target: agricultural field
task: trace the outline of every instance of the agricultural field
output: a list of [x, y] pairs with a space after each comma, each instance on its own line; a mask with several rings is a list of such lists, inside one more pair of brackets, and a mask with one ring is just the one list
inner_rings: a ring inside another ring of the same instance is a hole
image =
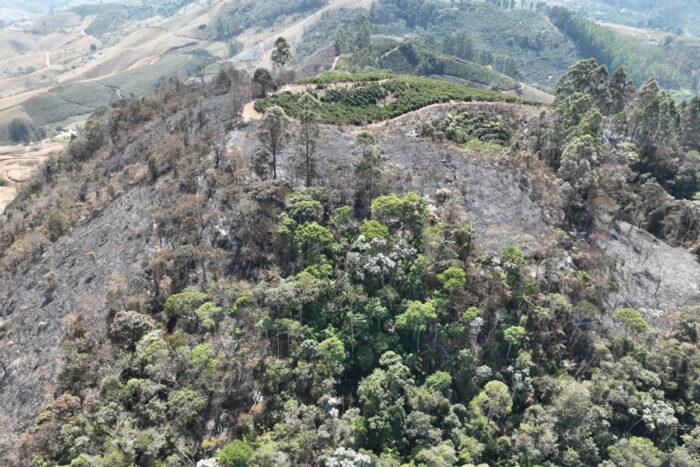
[[[526, 102], [538, 105], [535, 101], [526, 101], [512, 95], [507, 95], [493, 91], [462, 86], [444, 81], [407, 75], [390, 75], [381, 73], [348, 75], [340, 73], [330, 73], [314, 78], [299, 81], [303, 88], [317, 98], [321, 103], [315, 110], [320, 121], [326, 123], [359, 125], [390, 119], [433, 104], [454, 101], [470, 102], [475, 101]], [[286, 91], [256, 102], [255, 111], [262, 113], [273, 105], [280, 105], [289, 116], [298, 116], [302, 109], [299, 103], [302, 92]]]
[[119, 90], [124, 97], [134, 96], [139, 97], [151, 93], [157, 86], [160, 81], [180, 71], [187, 75], [191, 75], [199, 64], [207, 62], [199, 55], [179, 52], [167, 55], [153, 64], [122, 72], [99, 81], [105, 85]]

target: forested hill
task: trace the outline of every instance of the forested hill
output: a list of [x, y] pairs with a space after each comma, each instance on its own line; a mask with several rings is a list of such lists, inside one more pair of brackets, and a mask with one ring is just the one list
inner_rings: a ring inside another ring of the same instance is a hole
[[664, 40], [663, 45], [654, 45], [617, 34], [610, 28], [593, 23], [582, 16], [564, 8], [556, 7], [550, 10], [549, 17], [553, 23], [573, 41], [582, 55], [594, 57], [612, 69], [623, 67], [634, 81], [640, 85], [648, 76], [654, 76], [661, 85], [669, 89], [683, 89], [691, 88], [697, 92], [698, 80], [697, 74], [700, 69], [700, 42], [694, 41], [695, 45], [686, 44], [682, 38], [677, 44], [670, 35]]
[[651, 79], [638, 88], [624, 75], [587, 60], [572, 67], [558, 83], [553, 106], [425, 78], [370, 74], [328, 74], [305, 80], [263, 99], [268, 90], [243, 71], [224, 66], [213, 82], [171, 83], [143, 99], [124, 101], [94, 114], [63, 156], [55, 157], [9, 207], [0, 232], [0, 371], [0, 443], [4, 465], [139, 466], [189, 465], [254, 466], [324, 465], [387, 466], [525, 465], [688, 466], [700, 463], [698, 396], [700, 281], [700, 209], [690, 198], [698, 191], [700, 98], [678, 105]]
[[700, 29], [697, 22], [700, 17], [700, 6], [698, 2], [682, 0], [667, 0], [663, 1], [647, 0], [548, 0], [547, 3], [554, 5], [562, 5], [580, 12], [593, 20], [620, 24], [634, 27], [658, 30], [678, 35], [689, 34], [696, 36], [700, 35]]
[[[506, 466], [694, 467], [700, 465], [700, 97], [693, 96], [695, 66], [690, 39], [634, 39], [557, 5], [509, 1], [378, 0], [374, 1], [314, 0], [172, 1], [129, 7], [84, 6], [50, 27], [86, 42], [98, 37], [135, 52], [120, 74], [93, 81], [72, 84], [27, 100], [46, 124], [57, 98], [107, 98], [69, 138], [63, 151], [48, 154], [40, 169], [23, 183], [11, 177], [19, 168], [0, 172], [0, 182], [17, 188], [17, 195], [0, 216], [0, 465], [14, 467], [292, 467], [467, 467]], [[131, 31], [134, 11], [147, 11], [148, 31]], [[145, 39], [176, 41], [153, 57]], [[10, 124], [28, 142], [33, 128]], [[53, 59], [42, 52], [33, 55], [42, 63]]]
[[[370, 18], [380, 31], [405, 31], [416, 35], [422, 43], [448, 51], [461, 50], [457, 54], [466, 59], [492, 65], [512, 76], [515, 70], [530, 83], [550, 88], [566, 69], [578, 59], [594, 58], [608, 66], [611, 71], [622, 65], [638, 86], [649, 76], [656, 78], [666, 89], [697, 91], [697, 68], [700, 61], [700, 42], [694, 38], [681, 37], [671, 34], [646, 34], [640, 30], [635, 37], [608, 26], [600, 25], [566, 7], [548, 5], [544, 2], [535, 3], [494, 0], [483, 2], [472, 1], [451, 3], [435, 0], [377, 0], [370, 11]], [[463, 45], [455, 49], [454, 40], [457, 36]]]

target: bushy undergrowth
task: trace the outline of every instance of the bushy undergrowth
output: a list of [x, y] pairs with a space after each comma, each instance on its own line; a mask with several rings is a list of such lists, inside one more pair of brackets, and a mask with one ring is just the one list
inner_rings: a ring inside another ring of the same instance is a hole
[[468, 144], [474, 139], [484, 143], [492, 143], [496, 145], [503, 145], [508, 142], [511, 136], [502, 119], [496, 112], [473, 111], [465, 109], [457, 112], [451, 112], [442, 119], [438, 119], [424, 126], [421, 134], [439, 141], [446, 140], [452, 141], [458, 144]]
[[[558, 229], [542, 236], [543, 244], [531, 254], [511, 245], [492, 252], [483, 248], [463, 206], [466, 193], [442, 187], [429, 198], [413, 193], [389, 193], [377, 179], [395, 176], [386, 169], [381, 139], [364, 130], [346, 150], [353, 154], [355, 190], [322, 180], [313, 188], [293, 189], [289, 181], [257, 179], [239, 153], [224, 151], [229, 141], [222, 128], [231, 115], [207, 106], [196, 85], [172, 85], [145, 99], [122, 103], [94, 115], [63, 157], [53, 159], [10, 207], [7, 225], [0, 231], [2, 270], [21, 275], [20, 265], [36, 261], [77, 223], [86, 223], [127, 191], [148, 191], [148, 216], [128, 241], [157, 246], [138, 272], [100, 271], [112, 275], [103, 297], [65, 316], [55, 396], [20, 442], [16, 465], [127, 466], [192, 465], [199, 459], [216, 457], [221, 465], [429, 466], [512, 465], [690, 466], [700, 464], [700, 382], [699, 309], [670, 310], [664, 334], [638, 310], [610, 307], [605, 298], [618, 287], [600, 250]], [[632, 174], [631, 162], [612, 151], [633, 151], [632, 143], [610, 149], [604, 160], [603, 129], [628, 135], [641, 148], [672, 147], [665, 159], [677, 161], [681, 152], [698, 147], [699, 99], [676, 108], [652, 81], [635, 91], [620, 74], [610, 76], [590, 60], [570, 70], [558, 88], [552, 127], [537, 132], [534, 152], [507, 160], [525, 159], [531, 174], [539, 156], [554, 168], [580, 211], [604, 195], [622, 204], [615, 214], [631, 216], [628, 205], [664, 207], [664, 190], [645, 173]], [[516, 98], [427, 79], [375, 74], [350, 77], [337, 73], [306, 81], [325, 93], [317, 115], [343, 122], [402, 100], [396, 111], [442, 99], [520, 101]], [[497, 141], [506, 138], [493, 114], [464, 111], [432, 124], [453, 141]], [[640, 150], [642, 169], [660, 177], [668, 163], [657, 154]], [[297, 98], [288, 92], [260, 102], [286, 104], [293, 115]], [[630, 182], [605, 183], [608, 172], [625, 175]], [[679, 177], [697, 173], [692, 155], [687, 173], [670, 174]], [[680, 126], [664, 134], [660, 130], [677, 121]], [[64, 280], [47, 272], [44, 280]]]
[[694, 465], [699, 459], [695, 375], [700, 368], [695, 311], [683, 314], [667, 339], [659, 339], [636, 310], [620, 310], [621, 331], [615, 334], [595, 325], [605, 282], [582, 271], [534, 277], [527, 254], [512, 245], [493, 255], [474, 254], [479, 241], [448, 198], [436, 207], [417, 194], [380, 196], [371, 205], [371, 221], [353, 216], [348, 206], [331, 207], [324, 189], [299, 190], [277, 201], [279, 221], [271, 230], [275, 263], [270, 278], [253, 283], [222, 280], [172, 293], [162, 305], [165, 313], [118, 310], [109, 332], [115, 361], [83, 406], [78, 395], [85, 391], [89, 352], [81, 349], [90, 335], [69, 342], [77, 351], [68, 355], [60, 375], [68, 390], [45, 409], [25, 443], [37, 464], [82, 466], [177, 465], [214, 455], [222, 466], [352, 465], [356, 466], [531, 465], [667, 465]]
[[[317, 89], [310, 92], [317, 94], [326, 91], [317, 110], [319, 120], [325, 123], [344, 123], [359, 124], [380, 121], [396, 117], [432, 104], [453, 101], [484, 101], [527, 102], [517, 97], [481, 89], [470, 88], [443, 81], [412, 76], [399, 76], [380, 73], [350, 75], [341, 73], [331, 73], [299, 82], [303, 84], [317, 84]], [[262, 112], [275, 105], [281, 106], [289, 116], [297, 117], [302, 110], [299, 104], [300, 93], [284, 92], [256, 102], [255, 107], [257, 111]], [[330, 87], [339, 83], [355, 83], [351, 86]]]

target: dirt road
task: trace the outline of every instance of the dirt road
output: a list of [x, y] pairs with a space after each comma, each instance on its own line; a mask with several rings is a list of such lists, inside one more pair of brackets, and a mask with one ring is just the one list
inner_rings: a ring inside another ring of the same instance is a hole
[[6, 146], [0, 147], [0, 213], [2, 213], [7, 205], [14, 199], [21, 185], [30, 179], [52, 153], [63, 150], [65, 143], [55, 142], [45, 142], [40, 147], [12, 146]]

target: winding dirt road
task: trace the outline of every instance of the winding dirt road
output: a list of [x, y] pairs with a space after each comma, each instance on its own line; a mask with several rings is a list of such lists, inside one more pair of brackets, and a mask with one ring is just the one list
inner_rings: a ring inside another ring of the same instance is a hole
[[[61, 45], [55, 47], [51, 49], [46, 52], [46, 68], [50, 68], [51, 66], [50, 56], [53, 51], [64, 48], [69, 45], [78, 40], [78, 38], [74, 38]], [[90, 37], [85, 31], [92, 23], [95, 19], [97, 15], [92, 15], [87, 17], [86, 17], [81, 26], [81, 30], [79, 32], [79, 36], [86, 37]]]
[[6, 146], [0, 147], [0, 213], [2, 213], [7, 205], [15, 198], [21, 185], [30, 179], [52, 153], [63, 150], [65, 143], [55, 142], [48, 142], [42, 144], [40, 148], [34, 149], [24, 146]]

